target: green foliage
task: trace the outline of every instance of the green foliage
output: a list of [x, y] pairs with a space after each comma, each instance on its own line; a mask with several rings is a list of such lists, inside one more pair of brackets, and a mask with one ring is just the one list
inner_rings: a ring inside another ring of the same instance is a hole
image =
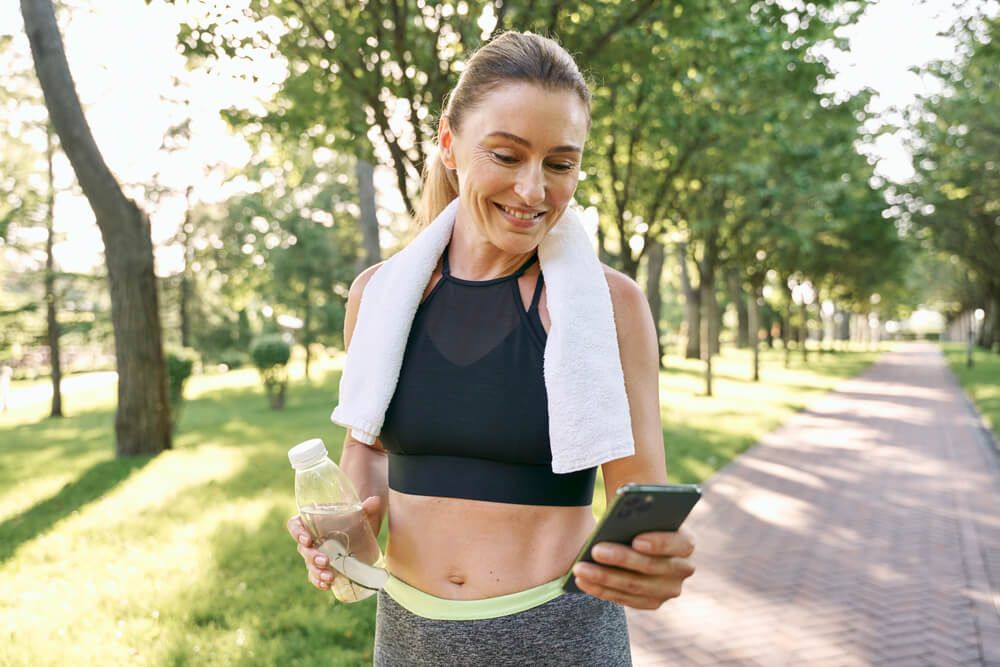
[[253, 341], [250, 348], [250, 355], [262, 378], [271, 408], [277, 410], [283, 409], [285, 402], [288, 377], [286, 366], [289, 360], [292, 348], [282, 335], [273, 334], [260, 336]]
[[[86, 398], [98, 402], [59, 421], [45, 419], [46, 402], [0, 418], [0, 515], [7, 517], [0, 525], [0, 617], [6, 622], [0, 662], [15, 665], [261, 665], [363, 665], [372, 663], [375, 600], [344, 605], [312, 587], [284, 523], [295, 511], [293, 476], [284, 452], [295, 443], [321, 434], [336, 460], [344, 433], [326, 418], [340, 378], [336, 372], [318, 373], [308, 388], [293, 361], [293, 391], [284, 412], [257, 409], [254, 372], [249, 369], [221, 375], [194, 375], [188, 383], [184, 431], [174, 440], [174, 448], [153, 458], [112, 459], [115, 382], [64, 396], [69, 407]], [[672, 481], [702, 481], [796, 410], [863, 366], [875, 353], [827, 355], [816, 367], [781, 370], [777, 355], [765, 359], [762, 385], [745, 380], [746, 354], [724, 351], [718, 362], [717, 399], [699, 397], [698, 369], [679, 360], [661, 378], [665, 449]], [[72, 604], [53, 604], [53, 600], [73, 600]]]
[[[893, 223], [881, 217], [882, 195], [872, 186], [872, 167], [854, 150], [866, 115], [867, 93], [845, 101], [820, 92], [831, 73], [813, 49], [824, 40], [840, 44], [835, 31], [862, 12], [864, 3], [777, 3], [579, 2], [399, 2], [384, 12], [366, 11], [363, 5], [251, 0], [242, 12], [222, 0], [206, 0], [178, 35], [178, 45], [194, 64], [209, 66], [243, 57], [282, 57], [289, 73], [264, 111], [229, 110], [229, 123], [258, 145], [279, 148], [247, 176], [262, 188], [227, 204], [213, 237], [241, 242], [210, 244], [202, 266], [214, 265], [228, 277], [219, 288], [243, 290], [241, 307], [266, 305], [304, 321], [301, 342], [335, 342], [347, 285], [357, 265], [356, 213], [338, 214], [357, 194], [349, 176], [327, 201], [314, 158], [330, 148], [338, 155], [333, 172], [351, 174], [349, 158], [378, 159], [391, 168], [404, 203], [411, 209], [440, 108], [470, 52], [496, 31], [513, 28], [557, 35], [594, 81], [593, 125], [577, 201], [599, 208], [601, 257], [634, 277], [651, 242], [686, 243], [687, 260], [709, 285], [726, 266], [738, 266], [747, 282], [759, 285], [769, 272], [808, 281], [844, 307], [866, 308], [872, 294], [897, 281], [911, 255], [898, 244]], [[298, 205], [315, 194], [306, 211], [333, 211], [334, 222], [324, 231]]]
[[247, 365], [250, 361], [250, 357], [248, 353], [235, 349], [228, 349], [222, 351], [217, 358], [218, 363], [223, 364], [229, 369], [237, 369]]
[[179, 422], [184, 400], [184, 386], [192, 372], [194, 364], [197, 359], [197, 352], [190, 348], [178, 348], [170, 347], [165, 352], [165, 357], [168, 379], [168, 395], [170, 402], [172, 427], [175, 431]]
[[915, 175], [911, 183], [895, 188], [892, 212], [902, 227], [915, 236], [921, 244], [958, 259], [967, 270], [966, 278], [978, 286], [965, 292], [961, 309], [985, 306], [992, 331], [990, 340], [1000, 340], [1000, 222], [1000, 125], [1000, 90], [996, 75], [1000, 68], [1000, 17], [976, 16], [955, 28], [953, 35], [961, 45], [955, 60], [930, 64], [924, 74], [937, 78], [944, 85], [944, 92], [923, 97], [906, 120], [913, 129], [911, 137]]
[[262, 371], [278, 365], [283, 366], [289, 361], [291, 349], [289, 344], [281, 335], [268, 335], [256, 338], [251, 344], [250, 353], [256, 367]]

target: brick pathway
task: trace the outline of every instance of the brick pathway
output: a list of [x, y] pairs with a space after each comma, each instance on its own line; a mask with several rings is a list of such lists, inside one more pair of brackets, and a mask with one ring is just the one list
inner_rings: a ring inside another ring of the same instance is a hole
[[697, 537], [696, 572], [681, 597], [652, 612], [628, 610], [636, 667], [656, 665], [912, 665], [916, 666], [979, 665], [1000, 667], [1000, 459], [937, 348], [916, 343], [900, 351], [886, 354], [864, 373], [823, 398], [724, 468], [704, 485], [705, 496], [687, 523]]

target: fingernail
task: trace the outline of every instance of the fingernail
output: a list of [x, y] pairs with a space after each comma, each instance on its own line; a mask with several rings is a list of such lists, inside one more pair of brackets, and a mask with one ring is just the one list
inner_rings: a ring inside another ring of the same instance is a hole
[[653, 545], [649, 540], [645, 539], [636, 539], [633, 544], [633, 548], [640, 551], [652, 551]]
[[591, 553], [594, 558], [603, 559], [611, 558], [613, 555], [613, 550], [605, 545], [598, 545], [593, 548]]
[[321, 554], [314, 559], [315, 564], [320, 567], [325, 567], [327, 563], [327, 558]]
[[320, 576], [323, 581], [328, 581], [332, 580], [332, 573], [328, 572], [322, 572]]
[[299, 534], [298, 539], [302, 544], [308, 546], [310, 540], [308, 536], [304, 534]]

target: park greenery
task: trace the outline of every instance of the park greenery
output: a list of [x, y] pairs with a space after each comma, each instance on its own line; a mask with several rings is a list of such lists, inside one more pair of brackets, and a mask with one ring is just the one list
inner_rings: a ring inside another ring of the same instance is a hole
[[[232, 130], [252, 147], [250, 162], [227, 176], [244, 187], [224, 201], [200, 202], [187, 189], [186, 212], [172, 243], [182, 249], [182, 270], [153, 280], [147, 215], [168, 194], [158, 181], [145, 184], [144, 210], [125, 198], [92, 142], [60, 139], [90, 135], [74, 93], [57, 74], [62, 53], [53, 6], [46, 0], [23, 0], [22, 11], [47, 59], [30, 60], [7, 39], [0, 47], [7, 68], [0, 91], [6, 132], [14, 139], [0, 150], [4, 188], [0, 216], [6, 270], [0, 292], [0, 357], [12, 361], [19, 376], [52, 370], [54, 415], [58, 414], [62, 357], [118, 368], [120, 379], [117, 446], [122, 455], [168, 449], [162, 420], [170, 414], [161, 341], [195, 349], [200, 367], [245, 365], [252, 340], [261, 335], [292, 334], [310, 362], [314, 352], [341, 346], [346, 295], [354, 274], [407, 241], [424, 163], [434, 157], [433, 141], [442, 102], [472, 50], [503, 29], [528, 29], [556, 36], [580, 60], [594, 91], [593, 126], [576, 201], [597, 213], [597, 250], [605, 262], [641, 282], [654, 312], [663, 354], [682, 346], [686, 358], [703, 360], [705, 394], [713, 394], [712, 361], [723, 341], [757, 352], [761, 340], [807, 358], [810, 341], [868, 340], [886, 333], [882, 326], [926, 303], [957, 319], [981, 308], [985, 319], [976, 332], [981, 346], [1000, 345], [996, 272], [1000, 257], [996, 169], [996, 18], [971, 9], [952, 30], [961, 47], [955, 59], [926, 67], [942, 88], [905, 113], [917, 174], [909, 183], [885, 183], [863, 148], [878, 132], [869, 90], [834, 93], [824, 47], [844, 47], [838, 30], [862, 14], [866, 4], [826, 2], [804, 4], [652, 1], [617, 3], [422, 2], [352, 3], [198, 0], [176, 35], [190, 68], [253, 78], [256, 62], [281, 61], [286, 73], [270, 99], [252, 108], [236, 105], [222, 111]], [[63, 275], [52, 262], [52, 155], [60, 150], [69, 158], [94, 209], [105, 240], [106, 274], [93, 276]], [[171, 126], [160, 148], [165, 153], [183, 152], [190, 141], [190, 121]], [[282, 401], [272, 372], [261, 376], [276, 408]], [[155, 313], [129, 318], [129, 304], [155, 305]], [[391, 173], [393, 186], [374, 187], [375, 168]], [[746, 373], [759, 377], [759, 354], [754, 354]]]
[[[255, 368], [193, 375], [187, 384], [185, 410], [172, 450], [159, 455], [116, 458], [108, 444], [113, 437], [114, 382], [103, 373], [78, 376], [91, 381], [66, 394], [67, 418], [45, 419], [49, 407], [44, 396], [0, 417], [0, 630], [0, 665], [370, 665], [375, 600], [346, 605], [311, 587], [284, 523], [295, 511], [293, 473], [286, 456], [287, 446], [321, 435], [336, 458], [344, 433], [327, 418], [336, 395], [343, 356], [316, 358], [310, 379], [305, 378], [302, 349], [290, 362], [288, 400], [283, 411], [266, 410]], [[788, 370], [782, 367], [780, 351], [766, 351], [763, 383], [754, 383], [744, 374], [750, 352], [726, 347], [717, 361], [716, 397], [700, 396], [701, 363], [672, 354], [660, 376], [663, 431], [671, 482], [698, 482], [706, 478], [809, 402], [861, 370], [879, 354], [874, 350], [815, 355], [807, 365], [796, 356]], [[604, 510], [603, 487], [595, 492], [595, 514]]]
[[[269, 99], [221, 111], [231, 130], [250, 146], [247, 164], [227, 170], [228, 197], [201, 201], [193, 185], [121, 184], [105, 165], [68, 78], [57, 27], [87, 3], [21, 0], [28, 36], [0, 37], [0, 365], [13, 365], [15, 391], [38, 396], [0, 418], [0, 664], [370, 664], [374, 602], [340, 605], [309, 586], [283, 523], [295, 510], [286, 447], [320, 434], [337, 457], [344, 433], [327, 419], [337, 397], [347, 293], [356, 273], [399, 249], [410, 237], [422, 169], [435, 155], [433, 143], [442, 102], [473, 50], [503, 29], [532, 30], [557, 37], [580, 61], [594, 89], [593, 122], [576, 201], [598, 220], [595, 243], [602, 261], [637, 280], [648, 297], [660, 339], [663, 432], [671, 482], [703, 481], [789, 416], [875, 359], [896, 323], [924, 305], [963, 325], [979, 348], [970, 368], [966, 344], [944, 348], [957, 376], [995, 432], [1000, 421], [1000, 273], [1000, 127], [998, 19], [973, 1], [962, 5], [955, 57], [922, 70], [937, 90], [888, 119], [872, 111], [873, 91], [835, 92], [824, 48], [844, 48], [841, 30], [865, 12], [866, 2], [584, 1], [426, 0], [193, 0], [176, 42], [190, 69], [253, 79], [262, 63], [281, 63], [285, 73]], [[105, 242], [104, 267], [88, 275], [62, 271], [54, 260], [54, 199], [60, 189], [78, 191], [90, 201]], [[149, 215], [177, 195], [186, 203], [172, 246], [183, 260], [171, 275], [154, 276]], [[883, 132], [906, 133], [916, 173], [908, 182], [886, 182], [866, 148]], [[189, 150], [189, 119], [167, 130], [157, 159]], [[68, 159], [78, 182], [55, 183], [52, 163]], [[605, 508], [599, 485], [593, 511]]]

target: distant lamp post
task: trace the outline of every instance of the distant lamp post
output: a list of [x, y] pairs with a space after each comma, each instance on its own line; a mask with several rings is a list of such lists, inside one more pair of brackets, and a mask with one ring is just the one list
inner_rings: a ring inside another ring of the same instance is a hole
[[985, 317], [985, 311], [981, 308], [976, 308], [973, 313], [968, 331], [967, 341], [967, 367], [972, 368], [974, 364], [973, 355], [975, 340], [981, 329], [983, 321]]

